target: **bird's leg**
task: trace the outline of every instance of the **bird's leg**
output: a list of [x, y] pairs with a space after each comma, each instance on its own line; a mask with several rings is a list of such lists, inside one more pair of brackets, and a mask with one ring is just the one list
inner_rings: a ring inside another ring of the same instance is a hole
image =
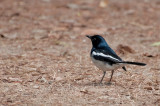
[[103, 75], [100, 81], [100, 85], [101, 84], [106, 73], [106, 71], [103, 71]]
[[110, 86], [112, 78], [114, 71], [113, 69], [111, 75], [109, 82], [108, 83]]

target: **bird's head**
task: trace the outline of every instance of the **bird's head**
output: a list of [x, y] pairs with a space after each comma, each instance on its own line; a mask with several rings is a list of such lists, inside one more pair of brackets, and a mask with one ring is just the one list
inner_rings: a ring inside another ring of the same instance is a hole
[[93, 47], [98, 48], [96, 47], [101, 47], [108, 46], [108, 45], [103, 37], [99, 35], [95, 35], [91, 36], [90, 35], [86, 35], [86, 38], [87, 36], [90, 40], [91, 39]]

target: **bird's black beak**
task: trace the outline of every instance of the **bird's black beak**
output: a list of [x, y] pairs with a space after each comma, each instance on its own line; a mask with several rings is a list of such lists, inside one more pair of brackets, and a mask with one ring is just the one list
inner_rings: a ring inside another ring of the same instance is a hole
[[88, 37], [90, 40], [91, 38], [91, 36], [87, 35], [85, 36]]

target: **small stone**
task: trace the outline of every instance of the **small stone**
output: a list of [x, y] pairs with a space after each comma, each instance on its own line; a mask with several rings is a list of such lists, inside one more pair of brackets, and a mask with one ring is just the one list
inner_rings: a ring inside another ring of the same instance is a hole
[[60, 81], [64, 78], [58, 77], [56, 77], [55, 79], [56, 81]]
[[40, 87], [38, 85], [34, 85], [33, 88], [38, 89]]

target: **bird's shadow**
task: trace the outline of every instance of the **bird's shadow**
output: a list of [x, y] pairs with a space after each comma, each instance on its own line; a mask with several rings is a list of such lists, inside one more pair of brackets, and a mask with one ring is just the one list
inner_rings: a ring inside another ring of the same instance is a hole
[[116, 85], [113, 83], [104, 82], [106, 83], [93, 82], [90, 82], [88, 83], [77, 83], [74, 85], [81, 86], [107, 86]]

